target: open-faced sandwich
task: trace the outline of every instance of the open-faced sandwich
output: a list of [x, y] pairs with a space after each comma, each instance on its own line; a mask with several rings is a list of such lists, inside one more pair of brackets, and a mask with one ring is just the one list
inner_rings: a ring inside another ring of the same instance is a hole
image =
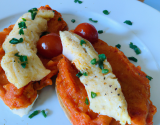
[[[98, 38], [97, 30], [91, 24], [85, 23], [78, 25], [74, 31], [64, 31], [68, 29], [66, 22], [62, 19], [61, 14], [47, 6], [43, 7], [30, 9], [26, 14], [19, 18], [17, 22], [9, 27], [0, 32], [0, 58], [1, 64], [0, 69], [0, 97], [7, 106], [16, 114], [23, 116], [29, 112], [38, 96], [37, 91], [48, 85], [52, 85], [51, 77], [58, 73], [56, 80], [56, 89], [58, 98], [60, 103], [68, 118], [73, 125], [118, 125], [120, 124], [125, 125], [129, 124], [136, 125], [152, 125], [153, 116], [156, 112], [156, 108], [152, 103], [150, 99], [150, 89], [149, 80], [145, 77], [147, 76], [140, 68], [140, 66], [135, 67], [128, 59], [118, 48], [110, 46]], [[63, 48], [63, 55], [61, 54]]]
[[120, 124], [125, 125], [129, 124], [136, 125], [152, 125], [153, 116], [156, 112], [156, 107], [152, 103], [150, 99], [150, 89], [149, 80], [145, 77], [147, 76], [139, 67], [135, 67], [128, 59], [118, 48], [110, 46], [106, 43], [99, 39], [96, 29], [92, 25], [85, 23], [78, 25], [74, 31], [64, 31], [59, 33], [61, 38], [63, 49], [63, 58], [59, 61], [58, 66], [59, 72], [56, 81], [56, 85], [57, 95], [60, 103], [68, 118], [73, 125], [118, 125]]
[[[56, 10], [52, 10], [48, 5], [38, 8], [34, 8], [30, 10], [19, 18], [16, 23], [3, 30], [3, 32], [0, 32], [0, 58], [1, 64], [0, 69], [0, 97], [3, 101], [12, 111], [12, 112], [21, 116], [28, 114], [38, 96], [37, 90], [41, 90], [44, 86], [52, 85], [51, 77], [58, 73], [57, 64], [61, 57], [62, 49], [59, 34], [59, 30], [68, 30], [68, 27], [66, 23], [62, 18], [60, 12], [59, 14]], [[60, 41], [56, 41], [56, 44], [52, 42], [48, 45], [43, 43], [43, 39], [43, 35], [49, 32], [50, 39], [55, 39]], [[43, 46], [44, 44], [49, 46], [53, 44], [56, 45], [56, 53], [47, 53], [48, 48]], [[37, 55], [37, 48], [39, 53]], [[39, 40], [41, 36], [42, 40]]]

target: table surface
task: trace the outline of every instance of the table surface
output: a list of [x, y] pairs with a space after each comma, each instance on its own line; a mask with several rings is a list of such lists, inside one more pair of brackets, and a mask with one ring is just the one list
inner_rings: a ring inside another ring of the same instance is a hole
[[159, 12], [160, 10], [160, 0], [144, 0], [144, 3], [158, 10]]

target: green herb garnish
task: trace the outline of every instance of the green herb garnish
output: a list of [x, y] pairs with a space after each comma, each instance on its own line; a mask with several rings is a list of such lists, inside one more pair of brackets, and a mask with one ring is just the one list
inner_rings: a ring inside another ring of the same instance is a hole
[[107, 10], [103, 10], [103, 12], [105, 15], [109, 15], [111, 13]]
[[98, 30], [98, 33], [101, 34], [103, 33], [103, 30]]
[[75, 19], [72, 19], [71, 22], [74, 23], [75, 23]]
[[60, 16], [58, 19], [58, 21], [61, 21], [62, 20]]
[[105, 74], [109, 72], [109, 70], [107, 69], [102, 69], [102, 73]]
[[79, 72], [75, 75], [79, 78], [83, 75], [81, 72]]
[[21, 35], [24, 35], [24, 32], [22, 27], [19, 31], [20, 36]]
[[78, 2], [79, 4], [84, 3], [82, 1], [78, 0], [74, 0], [75, 4], [76, 3]]
[[104, 69], [103, 61], [101, 60], [97, 61], [98, 63], [98, 65], [100, 69]]
[[82, 46], [83, 44], [87, 44], [86, 43], [83, 39], [80, 41], [80, 45]]
[[44, 117], [46, 118], [47, 116], [45, 112], [45, 110], [43, 110], [41, 111]]
[[137, 55], [141, 53], [141, 50], [135, 45], [131, 42], [130, 41], [129, 47], [133, 49]]
[[23, 38], [20, 38], [19, 40], [15, 38], [12, 38], [9, 42], [9, 43], [14, 44], [22, 43], [23, 42]]
[[21, 28], [19, 31], [20, 36], [21, 35], [24, 35], [24, 33], [23, 29], [27, 28], [25, 21], [26, 21], [27, 20], [23, 18], [21, 19], [26, 20], [24, 21], [20, 22], [19, 24], [18, 22], [19, 28]]
[[117, 47], [119, 49], [122, 47], [120, 46], [122, 45], [118, 44], [114, 46]]
[[94, 59], [96, 58], [92, 59], [90, 63], [93, 65], [97, 63], [96, 59]]
[[83, 74], [84, 76], [88, 76], [87, 72], [84, 72]]
[[130, 20], [127, 20], [123, 22], [127, 24], [129, 25], [132, 25], [132, 22]]
[[39, 114], [40, 112], [41, 111], [37, 110], [35, 111], [30, 115], [29, 116], [30, 119]]
[[34, 20], [38, 10], [37, 8], [33, 8], [27, 11], [31, 13], [31, 19]]
[[99, 59], [97, 62], [99, 66], [100, 69], [104, 69], [103, 62], [106, 58], [105, 54], [100, 54], [98, 55]]
[[151, 81], [153, 78], [152, 77], [147, 75], [146, 78], [147, 78]]
[[128, 59], [133, 61], [136, 62], [137, 62], [137, 59], [134, 57], [128, 57]]
[[91, 92], [91, 97], [94, 98], [98, 95], [97, 94], [93, 92]]
[[83, 2], [79, 0], [78, 3], [80, 4], [84, 3]]
[[83, 72], [85, 73], [78, 72], [76, 75], [79, 79], [82, 75], [87, 76], [88, 76], [87, 72]]
[[96, 23], [99, 22], [97, 20], [93, 20], [92, 18], [89, 18], [89, 21]]
[[99, 59], [99, 60], [104, 61], [106, 58], [105, 54], [100, 54], [98, 55]]
[[18, 22], [19, 28], [25, 28], [23, 29], [27, 28], [26, 23], [23, 21], [19, 23]]
[[26, 21], [26, 19], [24, 18], [21, 19], [24, 21]]
[[21, 65], [24, 69], [25, 68], [28, 62], [27, 56], [20, 55], [17, 53], [14, 55], [20, 58], [18, 59], [21, 61]]
[[85, 101], [86, 105], [89, 105], [89, 101], [87, 97], [86, 97]]

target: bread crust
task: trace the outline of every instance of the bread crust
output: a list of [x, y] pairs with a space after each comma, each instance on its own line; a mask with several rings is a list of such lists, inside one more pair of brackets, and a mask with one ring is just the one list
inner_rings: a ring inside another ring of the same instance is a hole
[[71, 116], [68, 109], [67, 108], [62, 101], [61, 97], [60, 97], [59, 93], [56, 88], [56, 86], [55, 84], [55, 88], [57, 96], [59, 103], [65, 114], [68, 119], [72, 125], [73, 125], [71, 121]]

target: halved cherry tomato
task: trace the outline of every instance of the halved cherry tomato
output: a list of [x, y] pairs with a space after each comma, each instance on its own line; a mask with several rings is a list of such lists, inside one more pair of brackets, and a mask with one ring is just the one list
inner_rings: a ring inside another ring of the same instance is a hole
[[98, 40], [98, 33], [95, 27], [92, 25], [88, 23], [83, 23], [79, 24], [74, 30], [74, 34], [75, 33], [86, 39], [92, 43], [99, 41]]
[[62, 47], [61, 40], [59, 35], [54, 33], [50, 33], [50, 34], [45, 35], [41, 37], [37, 43], [37, 49], [39, 54], [46, 58], [49, 58], [50, 59], [56, 56], [57, 56], [62, 53]]

